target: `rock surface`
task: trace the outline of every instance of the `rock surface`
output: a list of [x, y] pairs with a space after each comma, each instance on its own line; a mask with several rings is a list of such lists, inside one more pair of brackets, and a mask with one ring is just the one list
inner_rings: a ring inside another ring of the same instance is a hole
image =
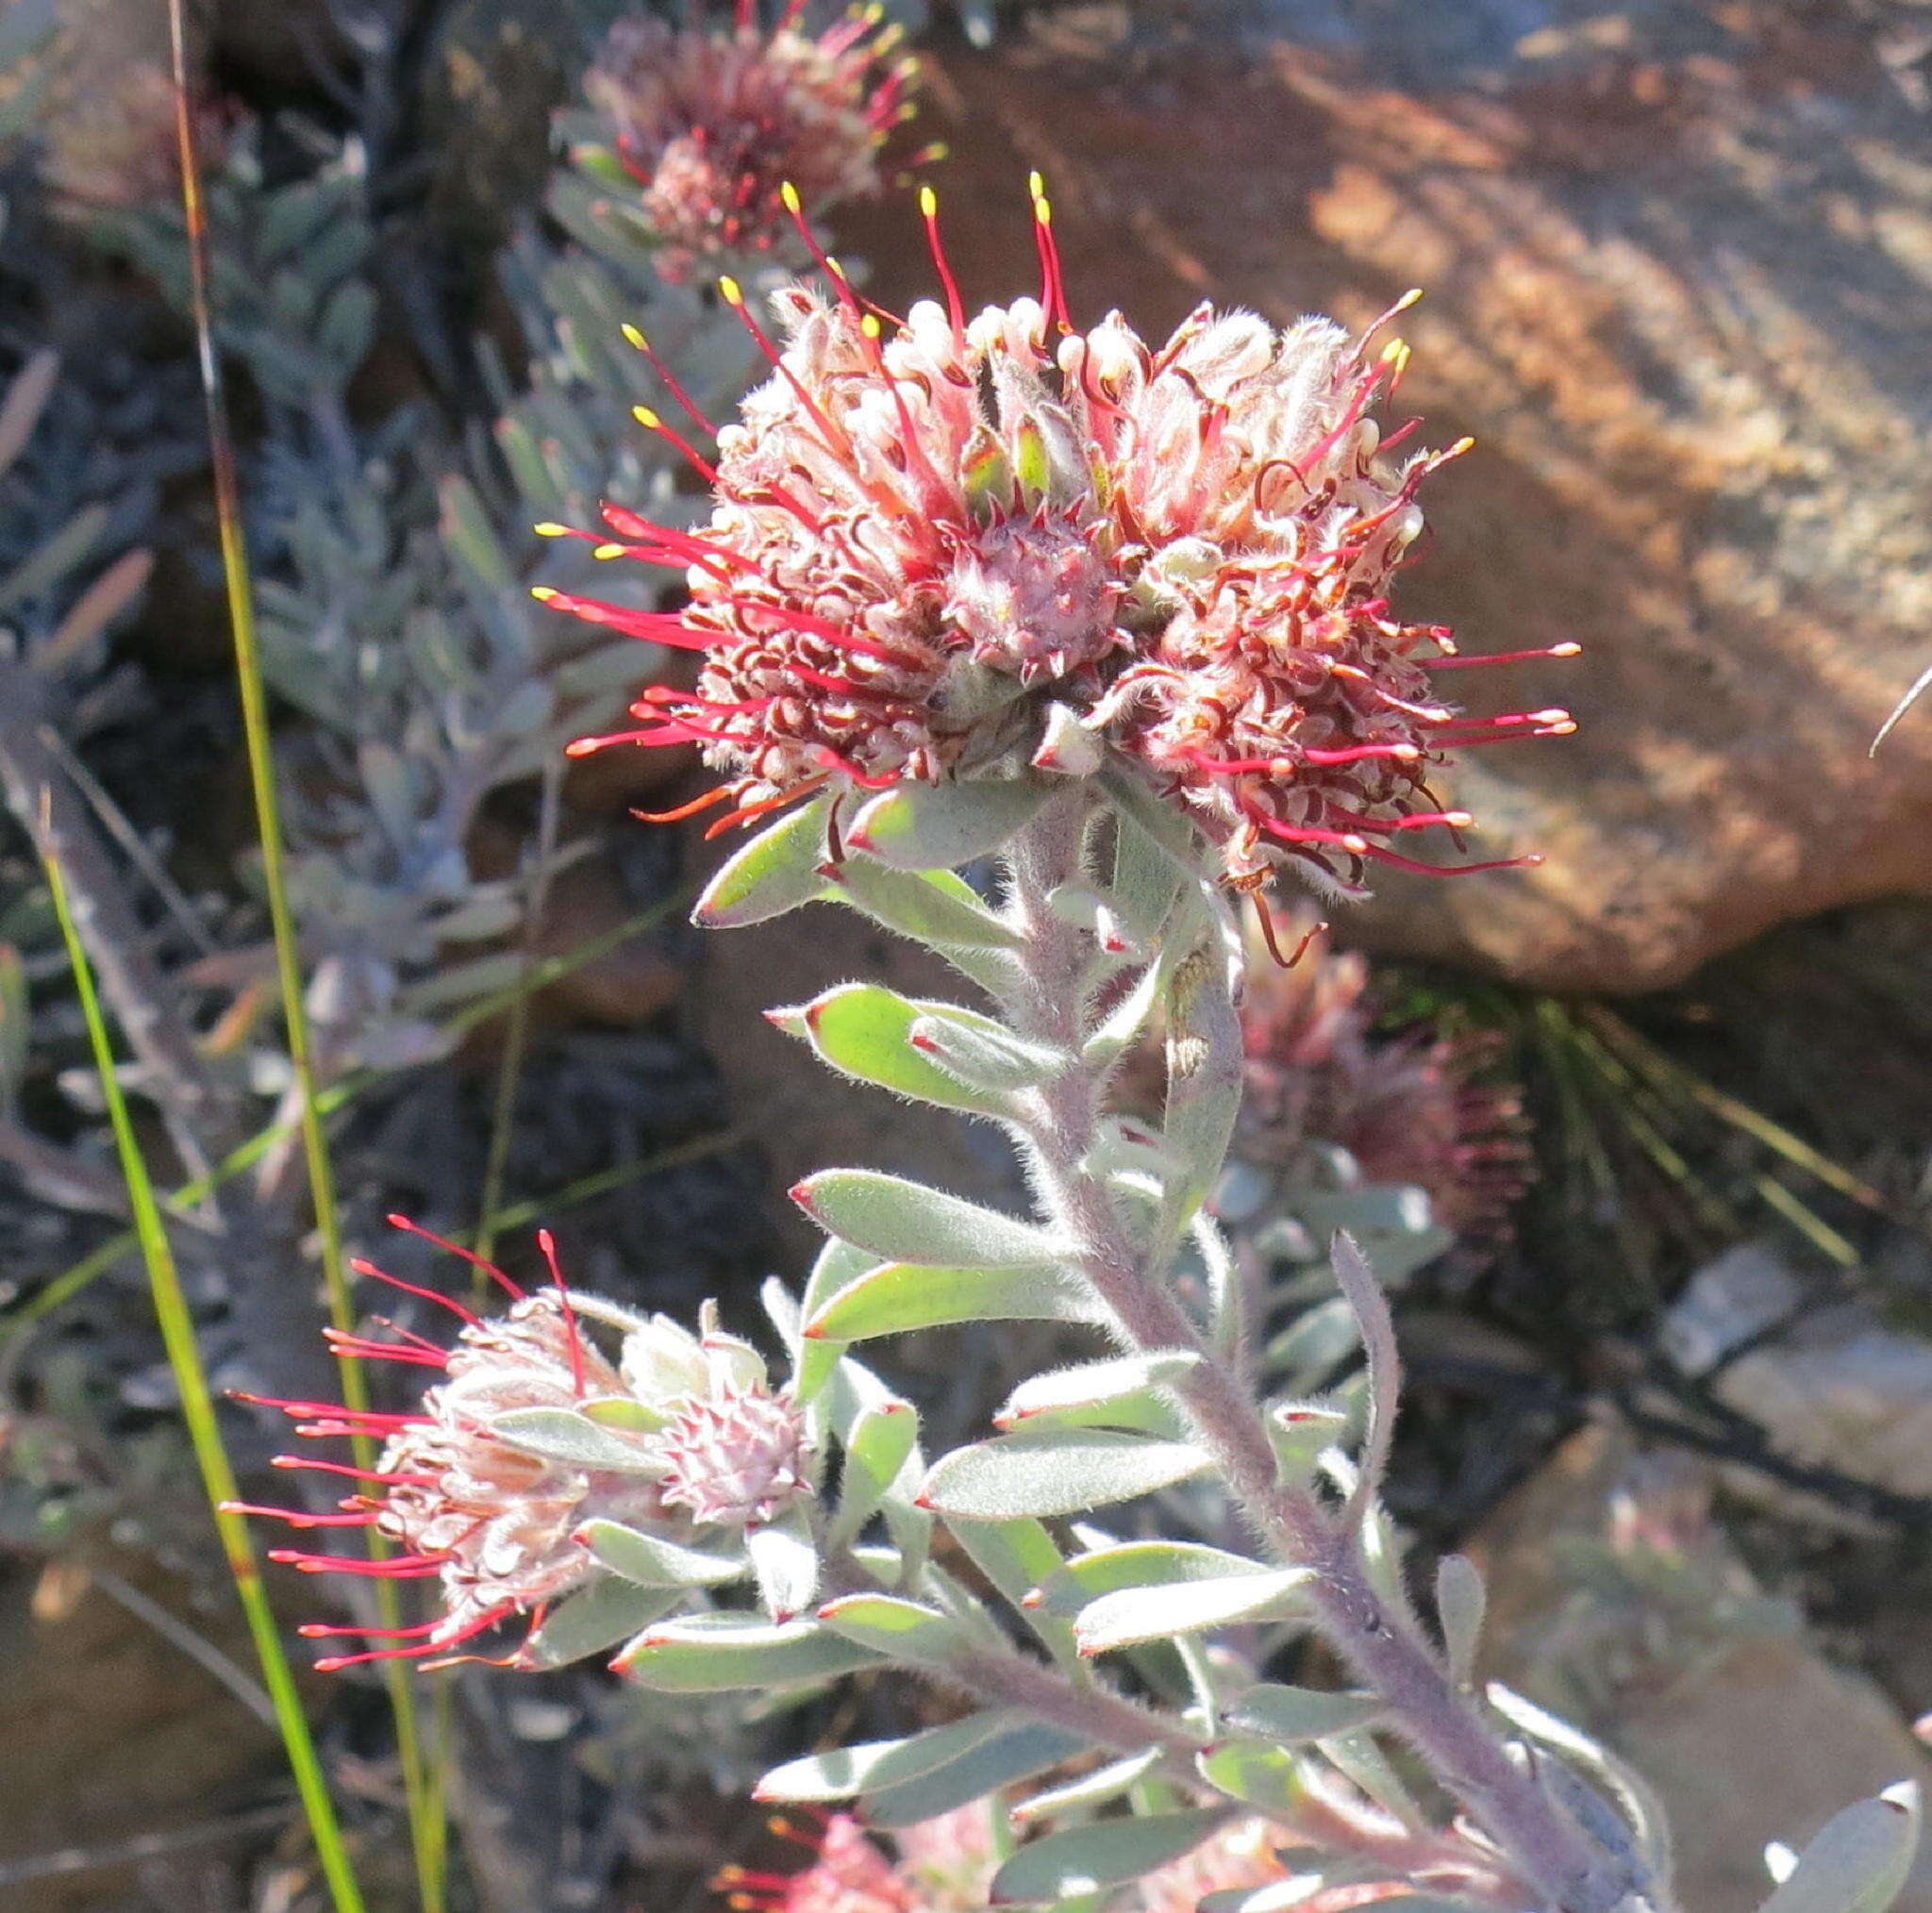
[[[1391, 877], [1348, 928], [1360, 940], [1571, 990], [1659, 986], [1772, 923], [1859, 898], [1932, 890], [1932, 714], [1913, 712], [1873, 761], [1866, 748], [1888, 709], [1932, 656], [1932, 491], [1922, 449], [1932, 420], [1932, 176], [1925, 120], [1886, 62], [1881, 36], [1851, 8], [1695, 7], [1680, 0], [1571, 24], [1566, 8], [1476, 8], [1440, 46], [1418, 22], [1464, 20], [1463, 9], [1260, 8], [1302, 41], [1167, 38], [1104, 6], [1041, 15], [989, 53], [942, 57], [924, 128], [953, 143], [938, 177], [948, 245], [971, 302], [1011, 297], [1033, 280], [1023, 175], [1044, 171], [1076, 313], [1121, 306], [1144, 332], [1171, 326], [1200, 298], [1253, 307], [1278, 323], [1315, 309], [1362, 324], [1416, 283], [1430, 295], [1402, 324], [1417, 350], [1403, 393], [1439, 443], [1474, 431], [1478, 448], [1424, 494], [1435, 537], [1406, 585], [1411, 611], [1454, 624], [1472, 652], [1582, 640], [1582, 660], [1460, 674], [1454, 687], [1478, 710], [1569, 704], [1584, 724], [1577, 739], [1471, 754], [1448, 784], [1480, 821], [1480, 853], [1541, 851], [1541, 870], [1454, 883]], [[908, 206], [852, 213], [841, 241], [874, 262], [874, 294], [897, 308], [933, 283]], [[1384, 44], [1346, 44], [1341, 24], [1386, 20]], [[1328, 43], [1308, 30], [1310, 12], [1337, 15]]]
[[[1794, 1613], [1762, 1594], [1708, 1515], [1709, 1475], [1683, 1456], [1641, 1456], [1623, 1430], [1598, 1425], [1573, 1437], [1532, 1480], [1496, 1509], [1468, 1546], [1491, 1587], [1483, 1672], [1570, 1719], [1620, 1754], [1659, 1794], [1676, 1839], [1677, 1903], [1704, 1913], [1749, 1913], [1768, 1893], [1761, 1850], [1773, 1838], [1799, 1847], [1840, 1807], [1904, 1778], [1932, 1786], [1932, 1764], [1876, 1685], [1827, 1662], [1804, 1635]], [[1896, 1913], [1932, 1910], [1932, 1853], [1923, 1853]]]
[[1757, 1246], [1745, 1243], [1697, 1273], [1668, 1314], [1663, 1331], [1666, 1349], [1686, 1373], [1696, 1376], [1719, 1368], [1713, 1386], [1719, 1399], [1762, 1426], [1774, 1447], [1801, 1464], [1823, 1466], [1901, 1495], [1932, 1498], [1932, 1344], [1889, 1328], [1865, 1304], [1850, 1300], [1811, 1306], [1804, 1285], [1786, 1264]]
[[[229, 1829], [222, 1821], [283, 1782], [276, 1735], [197, 1665], [101, 1589], [76, 1562], [33, 1573], [17, 1565], [0, 1573], [0, 1899], [22, 1913], [108, 1913], [141, 1904], [235, 1904], [234, 1863], [273, 1830], [243, 1816]], [[188, 1588], [143, 1558], [116, 1550], [112, 1563], [143, 1593], [242, 1669], [256, 1665], [239, 1612], [226, 1603], [208, 1612], [196, 1610]], [[119, 1851], [123, 1842], [146, 1839], [156, 1844], [143, 1865]]]

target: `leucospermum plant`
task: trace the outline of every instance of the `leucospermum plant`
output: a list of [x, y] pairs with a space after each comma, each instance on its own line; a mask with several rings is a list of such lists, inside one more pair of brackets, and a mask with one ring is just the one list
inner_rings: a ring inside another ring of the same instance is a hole
[[[1414, 832], [1467, 828], [1427, 788], [1446, 746], [1569, 729], [1561, 710], [1470, 721], [1435, 689], [1457, 657], [1446, 631], [1403, 621], [1388, 591], [1421, 525], [1417, 489], [1445, 460], [1376, 424], [1407, 353], [1315, 319], [1288, 329], [1204, 307], [1157, 346], [1114, 316], [1076, 330], [1059, 283], [1049, 208], [1035, 189], [1042, 293], [968, 317], [934, 238], [943, 299], [891, 319], [838, 272], [776, 294], [773, 331], [724, 284], [773, 373], [693, 461], [714, 492], [709, 523], [687, 531], [610, 507], [598, 543], [685, 574], [687, 607], [648, 613], [548, 592], [558, 609], [700, 654], [694, 688], [647, 690], [634, 729], [578, 749], [695, 743], [722, 783], [690, 808], [759, 825], [708, 886], [697, 919], [726, 929], [835, 902], [939, 954], [974, 1000], [917, 999], [855, 981], [772, 1016], [846, 1076], [999, 1125], [1026, 1165], [1034, 1212], [1013, 1216], [867, 1169], [826, 1169], [791, 1192], [827, 1239], [800, 1294], [769, 1283], [770, 1356], [704, 1317], [695, 1333], [553, 1286], [461, 1325], [452, 1352], [411, 1335], [388, 1352], [443, 1375], [416, 1414], [387, 1419], [291, 1404], [310, 1434], [376, 1434], [389, 1448], [339, 1513], [296, 1520], [377, 1527], [405, 1551], [352, 1569], [435, 1583], [438, 1615], [382, 1654], [441, 1658], [509, 1630], [508, 1660], [527, 1667], [604, 1652], [625, 1678], [668, 1693], [793, 1692], [854, 1672], [900, 1669], [952, 1701], [941, 1725], [794, 1758], [765, 1776], [760, 1796], [833, 1816], [799, 1877], [737, 1880], [741, 1904], [801, 1910], [978, 1904], [1258, 1912], [1307, 1903], [1607, 1913], [1673, 1905], [1668, 1838], [1642, 1782], [1578, 1733], [1473, 1672], [1485, 1596], [1469, 1563], [1444, 1563], [1424, 1624], [1378, 1497], [1391, 1455], [1399, 1360], [1382, 1286], [1346, 1235], [1333, 1242], [1333, 1275], [1366, 1352], [1358, 1388], [1314, 1397], [1264, 1385], [1244, 1292], [1213, 1210], [1243, 1091], [1241, 907], [1291, 874], [1352, 892]], [[872, 1365], [870, 1346], [908, 1331], [1002, 1320], [1060, 1323], [1084, 1358], [1020, 1382], [978, 1441], [929, 1457], [915, 1409]], [[1772, 1896], [1766, 1913], [1883, 1906], [1910, 1861], [1917, 1802], [1897, 1792], [1834, 1821]], [[989, 1827], [986, 1877], [924, 1885], [858, 1830], [908, 1830], [1025, 1789]], [[1109, 1114], [1109, 1080], [1134, 1045], [1158, 1028], [1167, 1061], [1158, 1119]], [[1337, 1678], [1318, 1688], [1274, 1677], [1308, 1643]], [[1230, 1517], [1175, 1535], [1170, 1519], [1207, 1505]]]

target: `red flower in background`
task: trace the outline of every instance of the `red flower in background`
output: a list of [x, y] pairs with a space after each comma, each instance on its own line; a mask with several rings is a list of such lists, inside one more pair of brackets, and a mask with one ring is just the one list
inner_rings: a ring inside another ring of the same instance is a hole
[[1433, 1219], [1467, 1251], [1492, 1249], [1507, 1233], [1509, 1210], [1531, 1180], [1533, 1156], [1519, 1090], [1493, 1077], [1507, 1042], [1497, 1032], [1471, 1031], [1447, 1036], [1428, 1026], [1392, 1033], [1377, 1031], [1367, 964], [1359, 955], [1334, 951], [1313, 937], [1307, 918], [1292, 927], [1307, 939], [1300, 957], [1288, 968], [1254, 956], [1241, 1012], [1246, 1083], [1234, 1152], [1251, 1160], [1291, 1154], [1314, 1138], [1346, 1148], [1368, 1181], [1420, 1187], [1429, 1197]]
[[892, 127], [908, 115], [916, 64], [908, 58], [887, 65], [903, 29], [880, 25], [880, 8], [857, 9], [815, 35], [800, 28], [807, 0], [788, 0], [773, 30], [760, 30], [753, 0], [738, 0], [732, 25], [675, 28], [655, 18], [628, 18], [614, 25], [585, 80], [586, 93], [615, 127], [617, 157], [640, 187], [643, 220], [663, 243], [657, 266], [666, 279], [680, 280], [697, 264], [785, 248], [793, 236], [780, 195], [789, 181], [809, 215], [841, 200], [875, 196], [881, 188], [880, 152]]

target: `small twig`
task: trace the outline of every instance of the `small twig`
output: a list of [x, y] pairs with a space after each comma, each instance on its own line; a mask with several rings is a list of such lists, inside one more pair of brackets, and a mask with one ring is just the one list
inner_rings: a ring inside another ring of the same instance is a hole
[[196, 1047], [192, 1024], [149, 953], [148, 938], [68, 777], [42, 740], [42, 690], [36, 676], [15, 660], [0, 654], [0, 784], [10, 810], [44, 861], [58, 862], [66, 879], [78, 928], [100, 978], [102, 990], [143, 1070], [143, 1086], [167, 1122], [172, 1143], [197, 1177], [208, 1173], [197, 1130], [225, 1105], [225, 1095]]
[[178, 926], [202, 956], [213, 957], [220, 947], [184, 892], [115, 801], [53, 725], [42, 723], [38, 732], [43, 743], [59, 760], [102, 823], [163, 902]]
[[69, 1848], [0, 1863], [0, 1890], [42, 1880], [136, 1864], [186, 1849], [280, 1827], [289, 1822], [291, 1808], [286, 1804], [258, 1808], [198, 1825], [167, 1829], [103, 1846]]
[[169, 1610], [108, 1569], [94, 1568], [90, 1571], [92, 1581], [106, 1594], [199, 1665], [272, 1730], [279, 1726], [272, 1700], [264, 1688], [215, 1645], [178, 1620]]
[[29, 1191], [49, 1205], [65, 1210], [106, 1215], [124, 1221], [128, 1213], [124, 1187], [120, 1179], [87, 1161], [74, 1152], [46, 1141], [9, 1118], [0, 1114], [0, 1160], [10, 1164]]

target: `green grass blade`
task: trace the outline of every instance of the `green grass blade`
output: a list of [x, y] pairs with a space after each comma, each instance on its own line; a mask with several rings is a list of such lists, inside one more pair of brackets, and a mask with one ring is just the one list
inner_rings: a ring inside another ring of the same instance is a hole
[[[299, 954], [289, 900], [264, 678], [254, 615], [254, 591], [242, 526], [239, 475], [213, 332], [209, 245], [189, 75], [184, 0], [168, 0], [177, 139], [192, 310], [198, 344], [220, 547], [250, 780], [290, 1060], [299, 1097], [301, 1137], [319, 1242], [328, 1316], [345, 1333], [354, 1323], [312, 1046], [306, 1016]], [[420, 1745], [412, 1690], [399, 1663], [384, 1663], [420, 1880], [426, 1887], [430, 1851]], [[353, 1409], [368, 1406], [367, 1384], [358, 1361], [339, 1362], [344, 1403]], [[376, 1607], [383, 1627], [396, 1626], [401, 1606], [390, 1583], [376, 1581]], [[355, 1444], [358, 1465], [370, 1466], [371, 1443], [359, 1439]], [[372, 1554], [387, 1552], [372, 1536]], [[425, 1913], [436, 1913], [425, 1896]]]
[[58, 867], [46, 864], [50, 890], [76, 988], [152, 1291], [155, 1311], [181, 1402], [182, 1412], [226, 1561], [233, 1578], [336, 1913], [361, 1913], [363, 1903], [243, 1520], [220, 1509], [239, 1496], [157, 1199], [116, 1078], [111, 1046], [88, 962], [75, 929]]

